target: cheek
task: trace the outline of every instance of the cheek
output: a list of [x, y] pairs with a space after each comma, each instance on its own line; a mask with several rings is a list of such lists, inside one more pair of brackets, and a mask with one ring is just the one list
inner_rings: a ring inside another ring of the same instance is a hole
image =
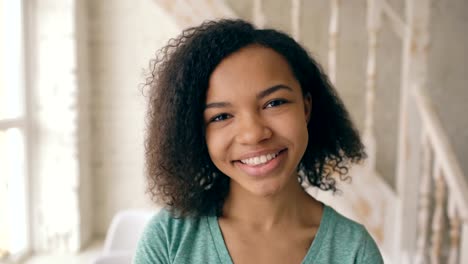
[[223, 143], [223, 137], [219, 134], [221, 133], [217, 133], [214, 131], [207, 130], [205, 139], [210, 157], [212, 161], [216, 163], [216, 160], [220, 160], [225, 153]]
[[290, 118], [292, 117], [285, 118], [278, 123], [275, 130], [279, 133], [284, 137], [289, 138], [289, 140], [293, 141], [307, 144], [308, 138], [308, 131], [307, 124], [305, 118], [301, 118], [301, 115], [297, 115], [297, 118]]

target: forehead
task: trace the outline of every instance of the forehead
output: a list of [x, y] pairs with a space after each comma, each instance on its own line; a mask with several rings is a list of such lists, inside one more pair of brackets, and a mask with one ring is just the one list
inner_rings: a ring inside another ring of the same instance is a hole
[[212, 94], [221, 90], [228, 90], [235, 91], [246, 87], [254, 90], [267, 88], [272, 85], [297, 82], [287, 61], [282, 55], [270, 48], [258, 45], [251, 45], [245, 47], [225, 58], [215, 69], [210, 77], [208, 91], [208, 95]]

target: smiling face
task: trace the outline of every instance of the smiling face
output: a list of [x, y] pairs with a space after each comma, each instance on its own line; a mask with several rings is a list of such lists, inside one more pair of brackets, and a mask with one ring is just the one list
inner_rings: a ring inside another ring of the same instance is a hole
[[297, 167], [306, 149], [308, 141], [307, 121], [309, 118], [311, 106], [311, 98], [303, 96], [300, 85], [294, 76], [286, 60], [278, 53], [271, 49], [256, 45], [250, 45], [236, 52], [224, 59], [216, 68], [210, 77], [204, 114], [204, 118], [206, 126], [206, 141], [210, 157], [217, 168], [231, 179], [231, 187], [230, 192], [248, 192], [255, 195], [264, 196], [274, 195], [291, 187], [298, 184], [297, 177]]

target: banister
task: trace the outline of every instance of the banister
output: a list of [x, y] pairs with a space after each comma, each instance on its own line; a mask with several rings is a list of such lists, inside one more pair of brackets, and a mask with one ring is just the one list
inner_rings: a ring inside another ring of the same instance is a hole
[[433, 107], [430, 103], [426, 95], [420, 86], [415, 86], [411, 89], [413, 97], [422, 120], [423, 127], [426, 131], [429, 140], [432, 142], [435, 158], [439, 160], [443, 176], [446, 181], [449, 188], [454, 191], [449, 194], [454, 196], [455, 202], [458, 206], [459, 213], [463, 222], [468, 220], [468, 187], [463, 173], [453, 150], [439, 120]]

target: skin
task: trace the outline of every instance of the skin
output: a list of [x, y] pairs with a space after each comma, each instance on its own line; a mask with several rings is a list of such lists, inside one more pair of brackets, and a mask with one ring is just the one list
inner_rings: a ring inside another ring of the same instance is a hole
[[[234, 263], [300, 263], [307, 253], [319, 226], [323, 210], [323, 205], [307, 194], [300, 185], [297, 179], [297, 167], [305, 151], [308, 140], [307, 123], [309, 119], [312, 100], [310, 96], [302, 94], [300, 85], [294, 76], [286, 60], [274, 50], [257, 45], [250, 45], [225, 58], [216, 68], [210, 78], [204, 114], [206, 129], [206, 140], [210, 157], [219, 170], [229, 177], [231, 181], [229, 193], [223, 207], [223, 216], [218, 219], [226, 245]], [[243, 164], [240, 160], [269, 153], [279, 153], [277, 157], [261, 165]]]

